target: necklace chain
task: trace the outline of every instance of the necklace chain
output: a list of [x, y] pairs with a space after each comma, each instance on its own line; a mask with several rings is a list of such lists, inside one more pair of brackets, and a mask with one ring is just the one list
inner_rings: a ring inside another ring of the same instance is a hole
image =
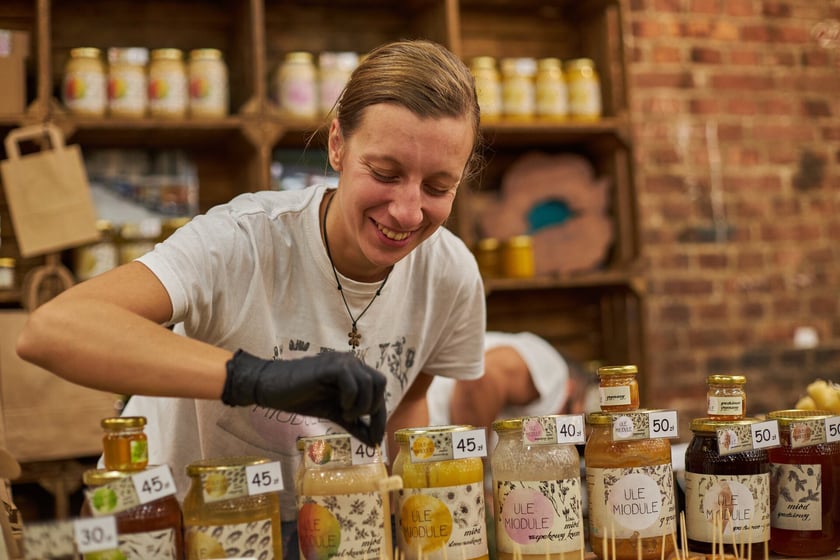
[[374, 295], [357, 317], [354, 317], [344, 294], [344, 290], [339, 278], [331, 253], [327, 235], [327, 215], [335, 193], [331, 193], [329, 198], [325, 207], [322, 227], [324, 242], [328, 258], [333, 271], [338, 291], [340, 295], [351, 321], [351, 330], [348, 334], [348, 341], [351, 348], [359, 347], [362, 336], [357, 329], [357, 323], [368, 310], [381, 292], [390, 275], [390, 270], [387, 272], [385, 277], [377, 289]]

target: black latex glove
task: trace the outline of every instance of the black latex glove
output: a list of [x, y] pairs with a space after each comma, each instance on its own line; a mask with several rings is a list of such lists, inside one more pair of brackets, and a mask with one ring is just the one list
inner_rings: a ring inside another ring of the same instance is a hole
[[[264, 360], [239, 349], [227, 363], [227, 375], [221, 399], [226, 404], [236, 406], [258, 405], [275, 409], [328, 419], [342, 426], [352, 435], [369, 446], [380, 444], [385, 433], [386, 409], [384, 398], [386, 379], [380, 372], [366, 365], [349, 353], [329, 352], [293, 360]], [[361, 420], [363, 415], [369, 415], [369, 422]]]

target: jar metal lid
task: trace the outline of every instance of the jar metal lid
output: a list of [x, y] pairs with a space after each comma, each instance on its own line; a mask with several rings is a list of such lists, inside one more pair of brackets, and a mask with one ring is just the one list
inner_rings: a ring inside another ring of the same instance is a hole
[[237, 457], [222, 457], [205, 459], [193, 462], [187, 465], [186, 470], [187, 475], [192, 477], [208, 473], [237, 469], [247, 466], [262, 464], [270, 462], [268, 458], [256, 456], [239, 456]]
[[[84, 471], [82, 478], [85, 485], [90, 486], [101, 486], [123, 478], [129, 478], [143, 471], [124, 471], [105, 469], [91, 469]], [[158, 465], [148, 465], [147, 470], [155, 467]]]
[[294, 51], [286, 54], [284, 59], [288, 62], [305, 63], [311, 63], [313, 60], [313, 56], [310, 52], [302, 51]]
[[538, 70], [562, 70], [562, 68], [560, 59], [553, 57], [539, 59], [538, 64]]
[[519, 235], [507, 239], [504, 243], [507, 247], [514, 248], [526, 248], [532, 246], [532, 238], [527, 235]]
[[503, 431], [520, 430], [522, 429], [524, 422], [526, 418], [544, 418], [551, 419], [559, 417], [563, 415], [543, 415], [539, 416], [533, 416], [520, 417], [496, 420], [492, 424], [492, 429], [497, 432]]
[[201, 48], [199, 49], [194, 49], [190, 51], [190, 60], [222, 60], [222, 54], [219, 49], [211, 48]]
[[704, 417], [696, 418], [691, 421], [690, 428], [694, 433], [715, 433], [718, 428], [734, 425], [750, 425], [760, 421], [755, 418], [745, 418], [738, 420], [721, 420]]
[[594, 68], [594, 61], [589, 58], [578, 58], [576, 59], [567, 60], [564, 65], [566, 69], [571, 69]]
[[15, 267], [15, 259], [12, 257], [0, 257], [0, 267], [5, 268], [11, 268]]
[[70, 54], [71, 58], [89, 58], [98, 59], [101, 53], [100, 49], [93, 47], [78, 47], [70, 50]]
[[746, 377], [741, 375], [722, 375], [717, 374], [713, 375], [709, 375], [707, 378], [707, 384], [726, 385], [742, 385], [746, 383]]
[[116, 431], [117, 430], [131, 428], [141, 428], [146, 425], [147, 421], [145, 417], [141, 416], [127, 416], [123, 417], [112, 417], [101, 419], [101, 427], [106, 430]]
[[591, 412], [586, 417], [586, 423], [592, 425], [608, 425], [612, 423], [612, 415], [607, 413], [599, 412]]
[[499, 246], [499, 241], [495, 238], [489, 237], [480, 239], [477, 243], [477, 249], [481, 251], [492, 251], [497, 250]]
[[476, 69], [496, 69], [496, 62], [494, 57], [488, 56], [479, 56], [471, 59], [471, 66]]
[[119, 48], [113, 47], [108, 49], [107, 56], [109, 63], [117, 63], [122, 62], [143, 67], [148, 62], [149, 54], [148, 48], [138, 47]]
[[151, 58], [154, 60], [176, 60], [180, 61], [183, 57], [183, 53], [180, 49], [172, 48], [161, 48], [159, 49], [155, 49], [151, 51]]
[[411, 436], [422, 435], [433, 436], [438, 434], [472, 430], [474, 427], [470, 425], [448, 425], [444, 426], [436, 426], [417, 428], [406, 428], [400, 429], [395, 432], [395, 438], [398, 443], [409, 443]]
[[615, 376], [621, 376], [634, 375], [638, 373], [638, 368], [634, 365], [622, 365], [620, 366], [602, 366], [597, 369], [597, 373], [600, 377]]
[[781, 427], [788, 427], [795, 422], [805, 420], [823, 420], [834, 416], [831, 411], [823, 410], [811, 410], [789, 409], [769, 412], [766, 416], [770, 419], [776, 419]]

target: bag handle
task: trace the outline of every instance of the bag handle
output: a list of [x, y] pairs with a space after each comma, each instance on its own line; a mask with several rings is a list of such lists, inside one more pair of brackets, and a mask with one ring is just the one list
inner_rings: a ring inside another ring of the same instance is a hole
[[19, 143], [22, 141], [43, 138], [48, 136], [53, 150], [57, 150], [64, 147], [64, 137], [60, 129], [52, 123], [42, 123], [44, 124], [31, 125], [15, 129], [8, 133], [4, 142], [7, 155], [9, 160], [15, 160], [20, 159], [20, 154]]

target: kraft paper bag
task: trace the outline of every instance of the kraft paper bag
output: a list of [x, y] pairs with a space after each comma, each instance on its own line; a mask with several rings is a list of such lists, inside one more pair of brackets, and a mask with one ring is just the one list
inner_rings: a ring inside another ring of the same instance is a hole
[[[80, 150], [78, 145], [65, 146], [63, 135], [53, 124], [29, 126], [13, 130], [6, 136], [5, 143], [8, 159], [0, 163], [0, 169], [8, 205], [21, 256], [28, 257], [53, 252], [85, 244], [99, 238], [96, 226], [96, 212]], [[50, 148], [21, 156], [19, 146], [21, 141], [42, 139], [46, 137], [50, 138]]]

